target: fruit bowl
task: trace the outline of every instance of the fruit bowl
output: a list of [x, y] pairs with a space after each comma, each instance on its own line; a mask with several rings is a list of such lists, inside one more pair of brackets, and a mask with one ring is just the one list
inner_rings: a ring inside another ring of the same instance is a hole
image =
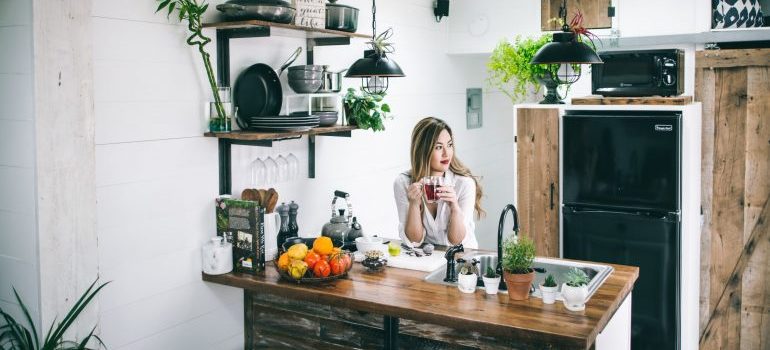
[[305, 262], [306, 269], [300, 278], [295, 278], [290, 271], [291, 267], [286, 269], [282, 269], [278, 260], [274, 261], [274, 265], [281, 278], [287, 281], [299, 284], [317, 284], [335, 280], [346, 277], [353, 264], [353, 256], [351, 252], [347, 251], [341, 251], [330, 254], [322, 263], [320, 259], [316, 264], [322, 264], [327, 264], [326, 268], [328, 275], [321, 277], [313, 271], [314, 269], [308, 267]]

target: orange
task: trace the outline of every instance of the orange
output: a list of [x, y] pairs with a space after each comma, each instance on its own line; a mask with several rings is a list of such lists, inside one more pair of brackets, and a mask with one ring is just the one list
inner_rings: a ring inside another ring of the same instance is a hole
[[317, 254], [322, 255], [327, 255], [333, 252], [334, 247], [331, 238], [323, 236], [315, 239], [313, 245], [313, 249]]
[[278, 260], [278, 267], [282, 270], [287, 270], [290, 262], [290, 257], [289, 259], [288, 253], [282, 253]]

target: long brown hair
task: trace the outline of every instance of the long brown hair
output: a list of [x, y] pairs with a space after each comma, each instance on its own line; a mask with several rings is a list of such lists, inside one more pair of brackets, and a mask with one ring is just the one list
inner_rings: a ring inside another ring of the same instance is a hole
[[[419, 121], [415, 126], [412, 133], [410, 154], [411, 158], [411, 179], [413, 183], [418, 181], [431, 173], [430, 164], [430, 159], [439, 135], [442, 130], [446, 130], [454, 142], [452, 130], [447, 123], [440, 119], [432, 117], [428, 117]], [[474, 182], [476, 187], [476, 195], [474, 207], [477, 219], [483, 217], [485, 212], [480, 205], [483, 191], [477, 177], [473, 175], [467, 167], [460, 161], [454, 152], [449, 168], [453, 173], [471, 178]]]

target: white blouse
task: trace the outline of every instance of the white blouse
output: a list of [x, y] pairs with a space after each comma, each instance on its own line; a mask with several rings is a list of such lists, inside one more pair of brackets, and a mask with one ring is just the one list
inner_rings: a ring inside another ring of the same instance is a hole
[[[404, 232], [409, 204], [407, 193], [408, 186], [412, 184], [411, 177], [405, 173], [400, 173], [394, 181], [394, 193], [399, 219], [399, 234], [402, 242], [408, 242], [418, 246], [424, 242], [441, 245], [450, 246], [447, 234], [451, 212], [449, 205], [443, 201], [438, 201], [435, 219], [427, 209], [423, 210], [422, 220], [424, 231], [422, 242], [411, 242]], [[462, 243], [467, 248], [479, 248], [475, 233], [475, 224], [473, 217], [476, 193], [475, 182], [469, 177], [457, 175], [450, 171], [444, 173], [445, 183], [453, 183], [459, 206], [461, 210], [461, 215], [466, 231], [466, 235]], [[423, 196], [423, 208], [427, 207]]]

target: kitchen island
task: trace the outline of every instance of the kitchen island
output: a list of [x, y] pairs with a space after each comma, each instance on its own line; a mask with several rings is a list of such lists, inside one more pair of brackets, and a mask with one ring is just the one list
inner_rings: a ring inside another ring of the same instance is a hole
[[378, 272], [369, 272], [357, 262], [346, 278], [319, 285], [304, 285], [281, 280], [272, 263], [265, 271], [256, 275], [232, 273], [217, 276], [202, 274], [205, 281], [244, 289], [245, 329], [245, 348], [344, 349], [356, 348], [415, 349], [590, 349], [597, 348], [597, 337], [606, 333], [630, 334], [630, 296], [639, 271], [636, 267], [613, 265], [614, 270], [587, 303], [584, 311], [569, 312], [560, 302], [546, 306], [538, 297], [524, 301], [511, 301], [506, 294], [486, 295], [481, 289], [472, 294], [463, 294], [455, 287], [424, 282], [425, 272], [393, 268]]

